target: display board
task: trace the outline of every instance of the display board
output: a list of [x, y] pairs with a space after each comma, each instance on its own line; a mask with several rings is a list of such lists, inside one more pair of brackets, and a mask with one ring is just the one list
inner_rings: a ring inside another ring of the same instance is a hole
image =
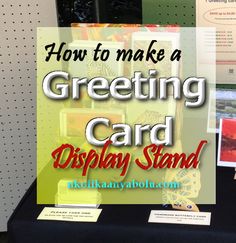
[[6, 231], [8, 219], [24, 194], [36, 176], [36, 36], [37, 26], [57, 26], [57, 19], [55, 1], [51, 0], [46, 3], [42, 1], [34, 0], [17, 1], [9, 0], [2, 0], [0, 6], [0, 31], [1, 35], [0, 42], [0, 70], [1, 74], [0, 109], [0, 127], [1, 131], [0, 144], [0, 152], [1, 156], [0, 169], [0, 231]]
[[143, 23], [147, 24], [148, 23], [157, 23], [161, 25], [170, 24], [177, 24], [184, 27], [195, 27], [196, 23], [195, 18], [196, 14], [195, 13], [195, 0], [178, 0], [180, 1], [172, 0], [144, 0], [142, 1], [143, 9]]

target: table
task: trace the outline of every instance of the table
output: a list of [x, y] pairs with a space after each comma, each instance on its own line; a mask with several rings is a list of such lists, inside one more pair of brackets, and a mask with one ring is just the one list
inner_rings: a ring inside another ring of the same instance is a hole
[[212, 221], [210, 226], [177, 225], [165, 224], [151, 224], [147, 222], [151, 210], [163, 209], [163, 205], [102, 205], [99, 207], [103, 209], [97, 223], [86, 223], [51, 221], [37, 221], [36, 219], [45, 205], [36, 205], [36, 182], [34, 182], [12, 215], [8, 223], [8, 230], [10, 243], [41, 243], [96, 242], [96, 243], [103, 242], [156, 242], [160, 243], [169, 242], [180, 242], [203, 243], [208, 242], [221, 243], [236, 242], [236, 181], [233, 180], [234, 172], [234, 168], [217, 168], [217, 205], [199, 205], [200, 211], [212, 212]]

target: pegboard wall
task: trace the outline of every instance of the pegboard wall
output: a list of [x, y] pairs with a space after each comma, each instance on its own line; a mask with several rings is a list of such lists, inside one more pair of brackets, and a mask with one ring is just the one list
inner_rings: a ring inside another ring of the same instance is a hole
[[36, 176], [36, 31], [38, 26], [57, 26], [57, 19], [55, 1], [53, 0], [42, 1], [36, 0], [1, 0], [0, 5], [0, 78], [1, 82], [0, 95], [0, 153], [1, 157], [0, 166], [0, 231], [7, 231], [7, 222], [10, 216], [24, 194]]

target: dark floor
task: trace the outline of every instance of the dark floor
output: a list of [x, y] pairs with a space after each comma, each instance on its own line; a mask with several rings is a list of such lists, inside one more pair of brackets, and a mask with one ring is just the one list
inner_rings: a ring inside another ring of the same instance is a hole
[[7, 243], [8, 242], [7, 237], [7, 233], [3, 232], [5, 233], [1, 232], [0, 233], [0, 243]]

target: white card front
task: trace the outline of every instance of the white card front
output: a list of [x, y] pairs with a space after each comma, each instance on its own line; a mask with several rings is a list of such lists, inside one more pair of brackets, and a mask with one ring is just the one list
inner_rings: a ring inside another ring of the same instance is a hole
[[97, 209], [77, 208], [59, 208], [49, 207], [45, 207], [40, 214], [37, 219], [40, 220], [48, 220], [65, 221], [84, 222], [97, 222], [99, 216], [102, 210], [103, 209]]
[[152, 210], [150, 214], [148, 222], [151, 223], [160, 223], [179, 224], [199, 225], [210, 225], [211, 215], [211, 213], [207, 212], [199, 212], [179, 211], [175, 211], [157, 210]]

